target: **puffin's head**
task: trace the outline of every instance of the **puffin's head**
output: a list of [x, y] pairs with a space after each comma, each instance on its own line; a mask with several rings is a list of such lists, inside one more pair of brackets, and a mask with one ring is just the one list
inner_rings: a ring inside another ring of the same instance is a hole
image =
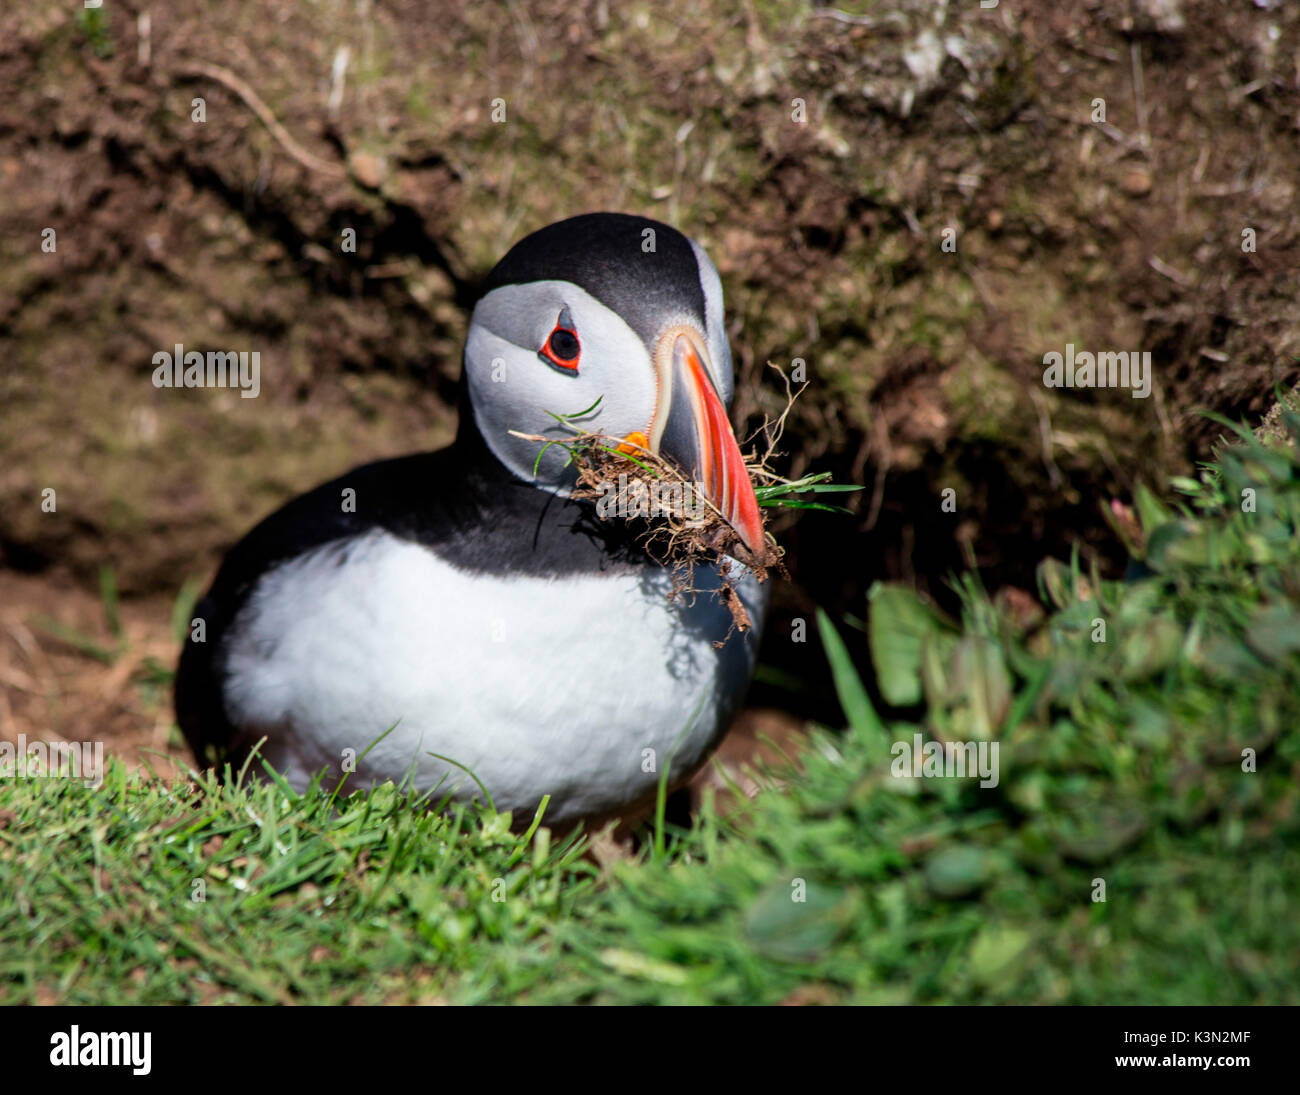
[[755, 495], [726, 413], [733, 395], [732, 361], [724, 325], [722, 288], [716, 268], [700, 246], [671, 227], [647, 218], [600, 212], [576, 217], [546, 227], [520, 240], [493, 269], [472, 315], [465, 353], [466, 381], [476, 427], [495, 456], [514, 474], [558, 494], [568, 494], [576, 475], [559, 445], [548, 448], [533, 478], [539, 443], [514, 436], [511, 431], [563, 439], [571, 435], [552, 415], [571, 415], [597, 404], [576, 426], [640, 444], [676, 464], [696, 481], [752, 552], [762, 548], [763, 530]]

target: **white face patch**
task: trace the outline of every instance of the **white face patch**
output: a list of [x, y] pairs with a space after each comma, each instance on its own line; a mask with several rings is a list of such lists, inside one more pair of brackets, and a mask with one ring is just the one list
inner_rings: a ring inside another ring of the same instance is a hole
[[657, 568], [636, 574], [541, 578], [476, 575], [451, 566], [425, 547], [377, 532], [348, 543], [347, 561], [340, 566], [340, 545], [327, 545], [263, 576], [228, 634], [224, 706], [234, 726], [254, 739], [268, 735], [262, 754], [300, 788], [322, 767], [337, 775], [349, 750], [355, 759], [391, 726], [397, 727], [364, 758], [347, 784], [358, 788], [413, 773], [418, 788], [442, 787], [464, 801], [478, 792], [464, 772], [428, 755], [440, 753], [474, 770], [501, 808], [527, 814], [549, 793], [548, 819], [558, 821], [613, 812], [654, 791], [664, 764], [673, 784], [701, 762], [728, 725], [751, 676], [768, 589], [747, 578], [738, 587], [756, 627], [714, 649], [729, 629], [730, 615], [712, 595], [699, 594], [692, 604], [668, 602], [671, 575]]
[[[499, 287], [486, 295], [475, 308], [466, 345], [465, 364], [476, 424], [493, 452], [513, 473], [530, 482], [541, 444], [513, 437], [511, 431], [562, 438], [572, 435], [549, 414], [572, 415], [600, 401], [597, 410], [574, 425], [620, 437], [636, 431], [647, 431], [656, 406], [657, 388], [653, 364], [644, 343], [619, 315], [577, 286], [563, 281], [539, 281]], [[544, 362], [538, 354], [565, 309], [580, 346], [576, 372]], [[554, 445], [542, 459], [535, 482], [547, 488], [568, 487], [573, 472], [565, 467], [565, 451]]]

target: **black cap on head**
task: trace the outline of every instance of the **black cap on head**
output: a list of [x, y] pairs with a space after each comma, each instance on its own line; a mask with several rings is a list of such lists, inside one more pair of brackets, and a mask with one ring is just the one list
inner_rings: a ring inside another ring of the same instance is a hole
[[678, 230], [653, 219], [618, 213], [591, 213], [552, 223], [517, 242], [488, 275], [483, 288], [485, 293], [503, 285], [551, 279], [573, 282], [619, 315], [648, 343], [658, 334], [666, 314], [693, 318], [704, 328], [705, 302], [696, 255], [690, 241]]

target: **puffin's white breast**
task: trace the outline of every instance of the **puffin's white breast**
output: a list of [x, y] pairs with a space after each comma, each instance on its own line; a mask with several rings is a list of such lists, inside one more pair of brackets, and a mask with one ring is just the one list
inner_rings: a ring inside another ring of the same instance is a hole
[[654, 789], [666, 762], [673, 782], [696, 766], [724, 731], [752, 673], [766, 597], [750, 575], [738, 587], [756, 627], [726, 638], [731, 616], [711, 593], [670, 602], [671, 575], [657, 567], [637, 573], [564, 575], [554, 578], [474, 573], [455, 568], [423, 546], [379, 532], [326, 546], [268, 572], [253, 591], [226, 638], [224, 699], [229, 720], [246, 735], [269, 737], [262, 754], [298, 787], [324, 767], [334, 776], [392, 726], [397, 727], [356, 765], [349, 787], [412, 775], [416, 786], [470, 797], [476, 789], [464, 772], [429, 755], [439, 753], [474, 771], [502, 810], [531, 811], [545, 793], [552, 796], [547, 818], [562, 820], [617, 810]]

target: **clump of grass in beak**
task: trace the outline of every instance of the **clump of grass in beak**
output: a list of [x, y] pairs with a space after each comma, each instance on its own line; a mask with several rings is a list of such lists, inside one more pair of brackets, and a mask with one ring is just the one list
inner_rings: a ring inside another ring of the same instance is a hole
[[572, 435], [562, 439], [512, 431], [515, 436], [540, 443], [534, 475], [545, 452], [555, 444], [564, 449], [578, 476], [571, 496], [577, 500], [612, 500], [614, 512], [602, 519], [636, 523], [636, 540], [647, 554], [674, 572], [673, 597], [700, 593], [695, 582], [695, 567], [705, 565], [721, 577], [716, 593], [731, 612], [735, 628], [743, 633], [753, 625], [734, 586], [742, 574], [730, 561], [736, 560], [763, 582], [772, 570], [787, 578], [783, 551], [767, 528], [767, 513], [780, 508], [850, 511], [812, 497], [828, 493], [862, 490], [860, 486], [831, 484], [829, 472], [809, 474], [793, 481], [779, 476], [770, 468], [790, 408], [800, 392], [792, 392], [786, 380], [787, 405], [778, 419], [766, 421], [758, 432], [767, 441], [763, 455], [742, 455], [765, 528], [760, 549], [752, 550], [702, 489], [679, 467], [642, 443], [580, 428], [576, 423], [591, 414], [601, 402], [569, 415], [547, 412]]

